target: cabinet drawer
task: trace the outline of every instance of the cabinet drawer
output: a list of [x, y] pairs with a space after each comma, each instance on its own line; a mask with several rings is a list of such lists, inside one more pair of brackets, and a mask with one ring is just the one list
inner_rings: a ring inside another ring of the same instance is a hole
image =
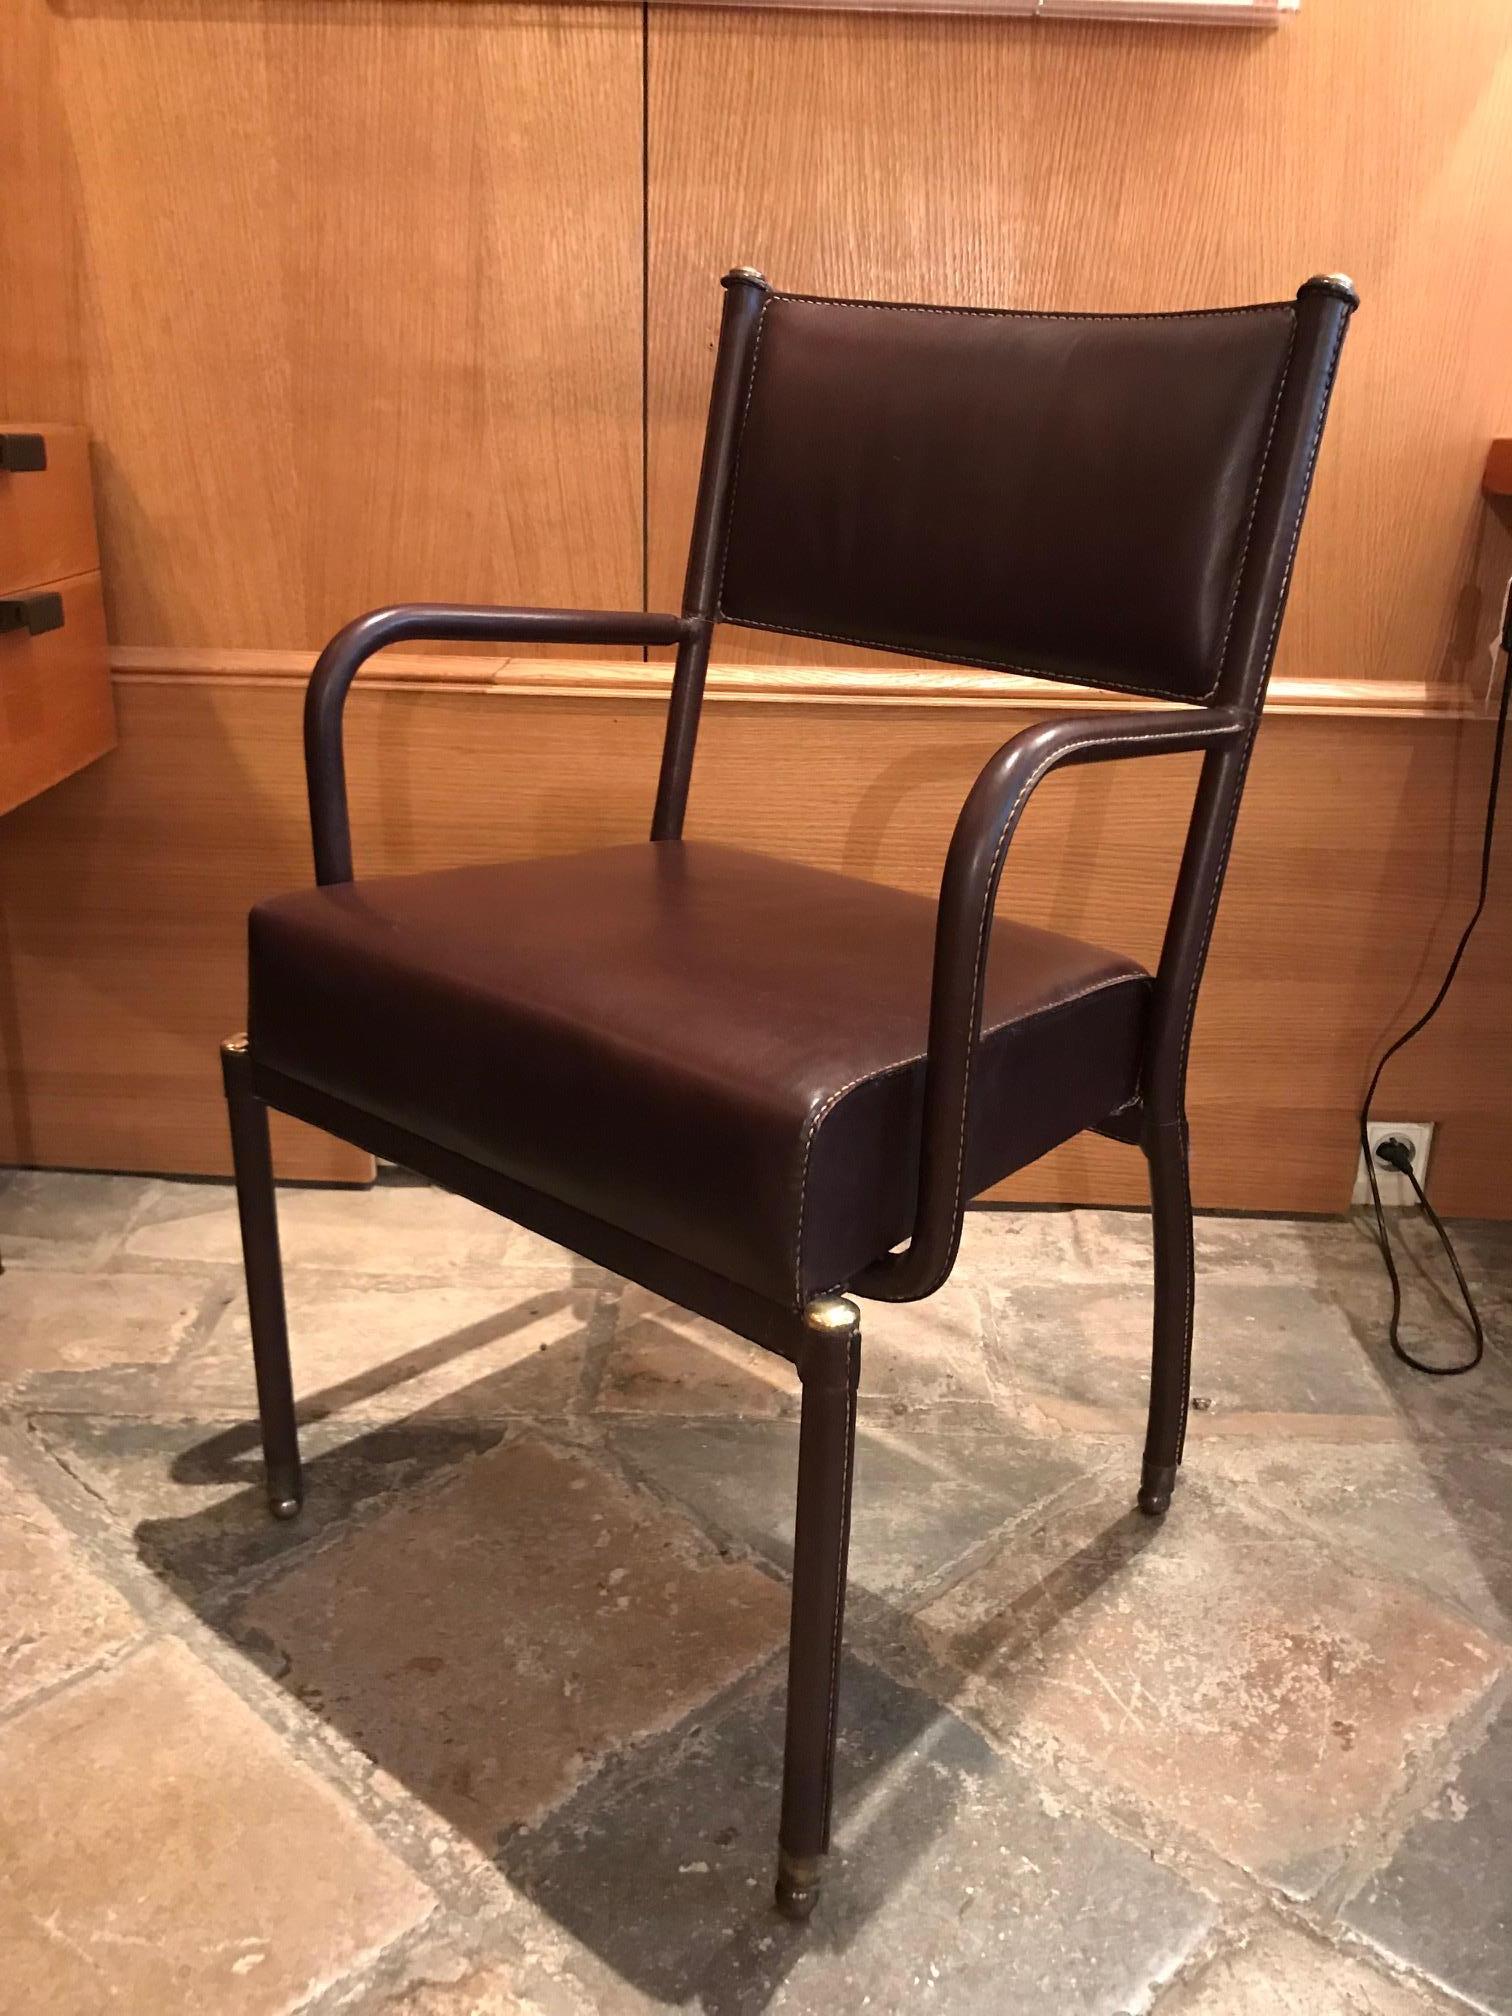
[[[99, 574], [95, 573], [54, 583], [47, 590], [18, 590], [29, 598], [50, 594], [60, 599], [62, 623], [33, 635], [25, 626], [0, 630], [0, 813], [6, 812], [114, 747], [116, 739]], [[47, 622], [54, 613], [41, 603], [32, 611], [38, 621]]]
[[[0, 594], [99, 571], [87, 431], [80, 427], [60, 424], [7, 422], [0, 424], [0, 440], [9, 444], [8, 453], [0, 457]], [[42, 469], [6, 467], [3, 462], [31, 460], [28, 450], [39, 436], [47, 465]]]

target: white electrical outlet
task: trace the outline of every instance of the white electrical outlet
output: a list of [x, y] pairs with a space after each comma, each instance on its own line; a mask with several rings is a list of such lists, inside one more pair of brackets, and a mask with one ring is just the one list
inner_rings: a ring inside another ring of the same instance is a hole
[[[1370, 1121], [1367, 1134], [1374, 1152], [1375, 1145], [1391, 1136], [1407, 1141], [1413, 1151], [1413, 1167], [1419, 1182], [1426, 1188], [1430, 1153], [1435, 1123]], [[1388, 1206], [1403, 1206], [1415, 1203], [1415, 1195], [1406, 1177], [1394, 1169], [1376, 1160], [1375, 1171], [1382, 1203]], [[1361, 1152], [1352, 1202], [1356, 1206], [1369, 1204], [1372, 1199]]]

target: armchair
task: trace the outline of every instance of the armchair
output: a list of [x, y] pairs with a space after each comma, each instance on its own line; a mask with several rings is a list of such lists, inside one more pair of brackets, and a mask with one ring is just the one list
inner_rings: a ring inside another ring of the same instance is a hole
[[[814, 1908], [829, 1831], [860, 1351], [858, 1297], [900, 1301], [930, 1295], [951, 1273], [968, 1199], [1075, 1133], [1096, 1128], [1142, 1147], [1150, 1168], [1156, 1247], [1152, 1383], [1139, 1506], [1163, 1514], [1182, 1458], [1191, 1352], [1194, 1273], [1184, 1090], [1192, 1017], [1339, 356], [1356, 298], [1347, 280], [1320, 276], [1285, 303], [1171, 315], [1046, 315], [831, 300], [781, 293], [746, 268], [729, 274], [682, 609], [677, 615], [406, 605], [360, 617], [325, 648], [308, 688], [305, 745], [317, 887], [262, 903], [251, 913], [249, 1031], [223, 1049], [270, 1506], [294, 1517], [302, 1491], [266, 1120], [272, 1106], [406, 1165], [792, 1360], [803, 1389], [777, 1902], [798, 1918]], [[974, 783], [951, 836], [938, 902], [683, 838], [705, 672], [718, 621], [1113, 689], [1163, 706], [1043, 722], [1006, 741]], [[650, 841], [573, 857], [355, 880], [340, 736], [345, 694], [372, 653], [408, 638], [676, 645], [677, 658]], [[1204, 759], [1163, 947], [1153, 975], [1123, 955], [994, 916], [1005, 859], [1031, 793], [1057, 767], [1182, 752]]]

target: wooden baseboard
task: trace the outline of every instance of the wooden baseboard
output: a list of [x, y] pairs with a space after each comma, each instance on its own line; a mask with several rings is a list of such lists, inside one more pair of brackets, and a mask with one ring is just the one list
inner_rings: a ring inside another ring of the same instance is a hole
[[[1125, 711], [1150, 702], [1093, 688], [968, 668], [919, 667], [902, 660], [898, 667], [714, 664], [708, 673], [707, 698], [715, 702], [974, 708], [1014, 711]], [[671, 664], [631, 659], [534, 658], [478, 653], [394, 650], [370, 662], [361, 675], [364, 688], [493, 694], [507, 698], [570, 698], [608, 701], [665, 699], [670, 689]], [[1271, 682], [1266, 714], [1383, 719], [1419, 718], [1473, 718], [1487, 712], [1485, 697], [1460, 684], [1280, 677]], [[133, 681], [231, 682], [247, 686], [305, 685], [317, 655], [307, 650], [195, 649], [116, 646], [110, 656], [116, 677]]]
[[[0, 824], [0, 1162], [211, 1172], [227, 1167], [217, 1044], [243, 1022], [245, 912], [259, 897], [309, 881], [299, 715], [309, 651], [115, 651], [120, 748]], [[1258, 747], [1196, 1027], [1191, 1094], [1196, 1196], [1209, 1209], [1343, 1210], [1354, 1178], [1353, 1116], [1374, 1056], [1429, 998], [1473, 897], [1490, 738], [1477, 698], [1455, 690], [1323, 681], [1277, 685]], [[668, 672], [665, 665], [394, 653], [365, 670], [348, 708], [348, 762], [359, 873], [399, 872], [612, 844], [645, 834], [654, 789]], [[853, 668], [716, 669], [694, 779], [690, 833], [933, 894], [953, 818], [976, 769], [1023, 718], [1072, 706], [1128, 703], [992, 674]], [[1196, 772], [1192, 758], [1069, 773], [1038, 794], [1016, 842], [1002, 903], [1024, 919], [1154, 959]], [[1492, 903], [1445, 1012], [1387, 1079], [1381, 1117], [1436, 1120], [1433, 1195], [1443, 1210], [1496, 1217], [1510, 1210], [1504, 1149], [1512, 1124], [1512, 820], [1503, 831]], [[1144, 1173], [1134, 1152], [1088, 1137], [1020, 1174], [1010, 1194], [1043, 1202], [1140, 1202]], [[280, 1139], [280, 1168], [291, 1177], [360, 1179], [362, 1159], [305, 1129]]]

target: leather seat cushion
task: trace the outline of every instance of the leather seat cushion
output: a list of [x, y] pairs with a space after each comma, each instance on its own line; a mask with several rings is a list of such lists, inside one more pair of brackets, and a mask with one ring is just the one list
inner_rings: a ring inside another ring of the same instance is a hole
[[[273, 898], [251, 912], [249, 1034], [257, 1061], [789, 1306], [841, 1284], [908, 1234], [914, 1209], [935, 917], [932, 901], [868, 883], [711, 844], [645, 843], [563, 857], [366, 880]], [[1150, 980], [1129, 958], [1003, 919], [993, 931], [966, 1174], [971, 1195], [1125, 1104], [1135, 1092]]]

